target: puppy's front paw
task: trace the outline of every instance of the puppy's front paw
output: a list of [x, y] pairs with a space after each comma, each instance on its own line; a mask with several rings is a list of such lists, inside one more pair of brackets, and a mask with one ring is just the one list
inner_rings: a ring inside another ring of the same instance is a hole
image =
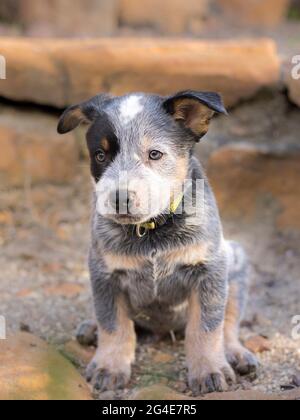
[[114, 369], [107, 367], [103, 364], [94, 359], [89, 365], [86, 372], [86, 377], [87, 381], [91, 383], [95, 391], [100, 392], [111, 391], [115, 391], [120, 389], [124, 389], [130, 380], [131, 374], [131, 366], [124, 367], [124, 366], [118, 369]]
[[255, 355], [246, 349], [241, 345], [227, 349], [227, 359], [230, 364], [237, 373], [243, 376], [252, 374], [256, 372], [259, 368], [259, 364], [258, 360]]
[[198, 373], [190, 371], [189, 376], [189, 386], [195, 396], [198, 396], [202, 394], [206, 394], [216, 392], [225, 392], [228, 390], [229, 386], [235, 383], [236, 379], [235, 375], [232, 369], [228, 364], [224, 364], [224, 366], [220, 369], [210, 369], [210, 370], [206, 368], [202, 370], [198, 371]]

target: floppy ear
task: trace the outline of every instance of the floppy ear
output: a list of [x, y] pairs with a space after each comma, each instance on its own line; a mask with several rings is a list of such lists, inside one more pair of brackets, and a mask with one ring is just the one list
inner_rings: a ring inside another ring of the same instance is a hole
[[77, 105], [72, 106], [66, 109], [60, 118], [57, 130], [59, 134], [65, 134], [73, 130], [78, 127], [82, 123], [89, 124], [95, 120], [100, 113], [103, 105], [113, 98], [109, 95], [105, 94], [101, 94], [87, 101]]
[[215, 112], [219, 113], [228, 114], [223, 103], [222, 98], [219, 94], [210, 92], [202, 92], [186, 91], [184, 92], [180, 92], [166, 99], [164, 103], [164, 107], [167, 112], [173, 116], [175, 120], [184, 125], [186, 128], [191, 130], [196, 137], [198, 142], [208, 131], [210, 122]]

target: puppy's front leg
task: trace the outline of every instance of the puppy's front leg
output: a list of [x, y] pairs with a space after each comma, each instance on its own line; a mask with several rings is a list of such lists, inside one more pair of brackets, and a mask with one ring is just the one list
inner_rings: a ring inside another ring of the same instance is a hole
[[189, 306], [189, 314], [186, 335], [186, 348], [189, 376], [189, 386], [195, 395], [215, 392], [222, 392], [228, 390], [228, 382], [235, 382], [235, 376], [233, 371], [226, 360], [224, 342], [224, 322], [227, 292], [226, 277], [224, 281], [218, 276], [207, 275], [199, 280], [198, 287], [194, 289], [190, 297]]
[[129, 317], [125, 298], [117, 291], [116, 284], [117, 279], [106, 274], [100, 274], [92, 271], [92, 282], [94, 297], [97, 322], [98, 322], [98, 348], [94, 358], [87, 369], [87, 378], [93, 385], [96, 391], [117, 390], [125, 387], [129, 381], [131, 376], [131, 367], [135, 359], [136, 337], [134, 329], [134, 324]]

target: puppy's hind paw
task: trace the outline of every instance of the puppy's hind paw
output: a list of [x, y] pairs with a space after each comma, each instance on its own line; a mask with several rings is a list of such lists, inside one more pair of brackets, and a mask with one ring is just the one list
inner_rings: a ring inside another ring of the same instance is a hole
[[76, 339], [80, 345], [85, 346], [97, 346], [97, 324], [93, 321], [85, 321], [81, 324], [80, 324], [77, 330], [76, 335]]
[[227, 357], [228, 361], [233, 368], [239, 375], [243, 376], [250, 375], [256, 373], [259, 367], [259, 363], [258, 360], [254, 354], [244, 348], [245, 347], [239, 346], [241, 347], [231, 349], [227, 351]]

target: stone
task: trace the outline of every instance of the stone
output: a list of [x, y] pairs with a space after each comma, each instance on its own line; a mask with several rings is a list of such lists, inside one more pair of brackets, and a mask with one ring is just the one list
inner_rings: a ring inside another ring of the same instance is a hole
[[53, 348], [40, 339], [30, 334], [21, 332], [14, 336], [8, 337], [6, 341], [1, 341], [0, 366], [0, 400], [91, 400], [90, 391], [86, 383], [69, 361], [67, 360]]
[[100, 401], [117, 401], [119, 400], [114, 391], [106, 391], [104, 392], [99, 394], [97, 397], [99, 400]]
[[73, 0], [71, 4], [69, 0], [44, 0], [41, 2], [34, 0], [1, 0], [0, 15], [9, 20], [22, 25], [26, 34], [29, 35], [53, 37], [70, 36], [90, 36], [111, 35], [116, 31], [118, 23], [119, 0]]
[[133, 91], [143, 91], [167, 95], [176, 91], [190, 89], [220, 92], [224, 97], [227, 106], [233, 106], [243, 99], [252, 98], [262, 87], [271, 87], [278, 84], [280, 73], [280, 62], [274, 42], [270, 40], [230, 41], [203, 41], [183, 39], [138, 39], [132, 38], [76, 40], [53, 40], [0, 38], [1, 54], [6, 57], [8, 79], [0, 81], [0, 96], [16, 101], [22, 101], [53, 106], [59, 108], [82, 101], [101, 92], [108, 92], [119, 95]]
[[0, 211], [0, 225], [13, 225], [14, 221], [14, 218], [12, 213], [8, 211]]
[[1, 0], [0, 7], [0, 19], [6, 22], [14, 22], [16, 18], [18, 12], [19, 0]]
[[272, 343], [267, 339], [261, 336], [255, 336], [250, 338], [244, 343], [246, 348], [253, 353], [257, 354], [266, 352], [271, 350], [272, 346]]
[[89, 364], [93, 357], [95, 353], [95, 348], [91, 347], [84, 347], [80, 345], [77, 341], [73, 340], [68, 342], [64, 345], [63, 352], [69, 360], [70, 360], [77, 365], [82, 366], [86, 366]]
[[183, 400], [193, 400], [194, 398], [188, 396], [174, 391], [166, 386], [158, 384], [159, 385], [154, 385], [149, 387], [137, 390], [131, 395], [129, 399], [135, 401], [140, 401], [138, 400], [147, 401], [151, 400], [156, 401], [161, 401], [166, 400], [164, 401]]
[[79, 146], [77, 143], [76, 138], [73, 133], [63, 137], [56, 134], [57, 118], [39, 112], [21, 111], [13, 110], [6, 108], [1, 108], [0, 119], [0, 187], [13, 186], [17, 187], [26, 185], [28, 186], [38, 183], [51, 182], [59, 184], [66, 183], [72, 181], [75, 177], [79, 162]]
[[231, 392], [220, 394], [212, 394], [207, 396], [202, 399], [210, 401], [216, 400], [235, 401], [294, 401], [299, 400], [300, 396], [300, 390], [294, 390], [294, 391], [270, 394], [266, 394], [259, 391], [253, 390], [246, 391], [238, 390], [240, 391]]
[[198, 22], [200, 28], [203, 26], [204, 20], [208, 12], [208, 0], [190, 0], [186, 1], [178, 0], [142, 0], [121, 0], [120, 11], [120, 20], [123, 26], [152, 28], [161, 33], [170, 34], [180, 34], [188, 31], [192, 31]]
[[293, 148], [280, 151], [241, 143], [242, 144], [230, 144], [219, 149], [211, 155], [208, 165], [208, 176], [215, 192], [220, 210], [223, 217], [232, 220], [240, 219], [249, 222], [254, 222], [261, 218], [262, 211], [268, 211], [268, 221], [273, 220], [275, 226], [280, 230], [300, 229], [300, 221], [299, 217], [300, 207], [300, 185], [298, 181], [299, 177], [300, 153], [299, 148]]
[[189, 401], [204, 400], [202, 401], [227, 400], [234, 401], [247, 400], [254, 401], [259, 400], [263, 401], [286, 400], [299, 400], [300, 396], [300, 389], [290, 391], [277, 394], [265, 394], [261, 392], [253, 390], [247, 391], [240, 391], [221, 393], [214, 393], [203, 397], [195, 398], [190, 397], [184, 394], [180, 394], [165, 386], [159, 385], [156, 385], [135, 391], [130, 397], [129, 400], [138, 401], [140, 400], [145, 401], [157, 400], [158, 401], [177, 401], [175, 400]]
[[171, 363], [175, 361], [175, 360], [174, 356], [168, 353], [160, 351], [157, 351], [153, 354], [152, 359], [154, 363], [163, 364]]
[[217, 0], [217, 2], [225, 16], [227, 16], [233, 20], [236, 24], [243, 25], [256, 26], [266, 28], [274, 27], [281, 23], [288, 14], [288, 8], [290, 4], [290, 0]]

